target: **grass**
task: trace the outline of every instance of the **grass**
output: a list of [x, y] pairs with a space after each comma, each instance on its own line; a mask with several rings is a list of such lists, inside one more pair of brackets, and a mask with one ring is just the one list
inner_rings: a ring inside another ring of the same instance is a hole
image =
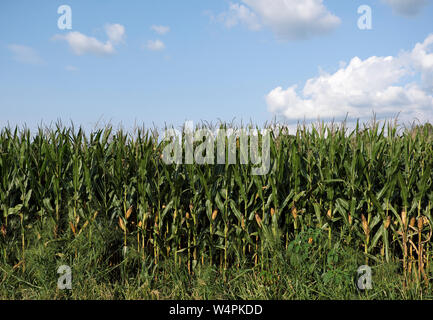
[[[274, 299], [278, 300], [321, 299], [433, 299], [433, 293], [414, 283], [408, 288], [402, 289], [403, 277], [398, 263], [379, 263], [373, 266], [373, 289], [361, 291], [356, 288], [357, 270], [364, 257], [351, 248], [336, 242], [331, 250], [305, 242], [312, 232], [302, 233], [290, 243], [288, 251], [273, 252], [269, 261], [265, 263], [268, 267], [263, 270], [259, 267], [249, 267], [247, 262], [239, 268], [230, 268], [222, 274], [218, 267], [206, 265], [198, 265], [193, 274], [189, 274], [187, 265], [179, 266], [170, 261], [162, 262], [156, 266], [149, 260], [147, 267], [142, 269], [142, 264], [136, 264], [132, 256], [125, 276], [121, 277], [121, 265], [110, 266], [110, 256], [105, 255], [110, 252], [106, 241], [110, 236], [108, 232], [102, 232], [101, 236], [94, 234], [92, 242], [76, 241], [68, 244], [65, 249], [59, 242], [41, 243], [29, 249], [26, 256], [27, 266], [25, 271], [1, 263], [0, 299], [163, 299], [195, 300], [210, 299], [234, 299], [251, 300]], [[57, 290], [57, 267], [66, 263], [72, 267], [72, 290]]]

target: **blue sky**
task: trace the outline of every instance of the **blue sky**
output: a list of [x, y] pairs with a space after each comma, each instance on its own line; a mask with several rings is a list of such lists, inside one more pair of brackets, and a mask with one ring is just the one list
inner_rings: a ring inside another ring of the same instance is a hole
[[[342, 118], [346, 114], [363, 119], [375, 111], [381, 117], [391, 117], [401, 111], [403, 120], [433, 120], [433, 36], [433, 5], [431, 0], [323, 0], [206, 0], [88, 1], [84, 0], [58, 1], [29, 1], [16, 0], [0, 2], [0, 126], [26, 124], [33, 129], [42, 121], [45, 125], [60, 119], [65, 123], [71, 120], [76, 124], [91, 128], [99, 121], [131, 127], [136, 122], [146, 126], [170, 124], [179, 125], [188, 120], [253, 122], [259, 125], [274, 118], [291, 123], [303, 120]], [[60, 5], [70, 5], [72, 12], [72, 30], [59, 30], [57, 23], [61, 15], [56, 12]], [[357, 11], [362, 4], [372, 8], [372, 30], [359, 30], [357, 23], [360, 16]], [[106, 32], [109, 25], [117, 29], [119, 36], [116, 40]], [[164, 26], [166, 33], [159, 35], [151, 26]], [[158, 41], [156, 46], [151, 46], [149, 41]]]

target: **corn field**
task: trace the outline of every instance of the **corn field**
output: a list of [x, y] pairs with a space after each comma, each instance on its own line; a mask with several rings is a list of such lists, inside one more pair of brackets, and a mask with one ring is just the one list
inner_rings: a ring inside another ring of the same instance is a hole
[[[400, 265], [404, 283], [417, 282], [428, 286], [431, 282], [433, 175], [433, 130], [429, 124], [406, 130], [388, 123], [361, 129], [359, 125], [353, 130], [335, 126], [317, 126], [309, 129], [299, 126], [295, 135], [289, 135], [283, 126], [271, 138], [271, 171], [265, 176], [251, 176], [251, 165], [197, 165], [193, 164], [167, 165], [161, 160], [164, 145], [156, 130], [137, 129], [133, 134], [111, 128], [97, 129], [87, 134], [83, 130], [59, 125], [50, 129], [31, 130], [3, 128], [0, 133], [0, 190], [1, 226], [0, 242], [2, 263], [24, 270], [29, 267], [26, 260], [28, 248], [35, 242], [57, 241], [61, 243], [90, 240], [100, 229], [110, 230], [117, 241], [111, 248], [113, 265], [134, 256], [135, 261], [147, 261], [156, 266], [163, 261], [171, 261], [175, 265], [184, 265], [192, 275], [199, 265], [213, 265], [222, 271], [247, 265], [262, 269], [269, 256], [268, 246], [275, 246], [284, 251], [295, 237], [306, 230], [317, 230], [326, 236], [319, 245], [329, 247], [338, 239], [363, 254], [366, 263], [395, 261]], [[307, 245], [316, 246], [318, 239], [310, 238]]]

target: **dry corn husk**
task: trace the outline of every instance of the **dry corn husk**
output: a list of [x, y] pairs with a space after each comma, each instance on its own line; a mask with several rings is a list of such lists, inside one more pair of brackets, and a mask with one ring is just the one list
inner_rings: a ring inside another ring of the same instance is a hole
[[215, 220], [217, 216], [218, 212], [218, 211], [219, 210], [215, 209], [212, 214], [212, 220]]
[[423, 228], [424, 222], [423, 224], [424, 220], [423, 217], [419, 217], [421, 218], [418, 218], [418, 229], [420, 232]]
[[296, 207], [293, 207], [291, 212], [294, 219], [297, 219], [297, 211]]
[[406, 228], [407, 224], [407, 213], [404, 209], [401, 214], [401, 217], [404, 228]]
[[384, 224], [385, 229], [388, 229], [390, 225], [391, 221], [391, 217], [389, 216], [387, 216], [387, 218]]
[[76, 235], [76, 231], [75, 227], [72, 222], [69, 222], [70, 227], [74, 235]]
[[415, 225], [416, 221], [415, 217], [412, 217], [410, 221], [410, 226], [413, 228]]
[[260, 217], [258, 213], [256, 213], [255, 216], [256, 221], [259, 227], [261, 228], [262, 226], [262, 219]]
[[121, 229], [125, 232], [126, 230], [126, 228], [122, 218], [120, 216], [119, 218], [119, 225]]
[[362, 223], [362, 227], [365, 234], [366, 235], [368, 236], [370, 232], [369, 228], [368, 223], [364, 215], [362, 213], [361, 217]]
[[133, 209], [133, 207], [131, 206], [126, 213], [126, 219], [129, 219], [130, 215], [131, 216]]

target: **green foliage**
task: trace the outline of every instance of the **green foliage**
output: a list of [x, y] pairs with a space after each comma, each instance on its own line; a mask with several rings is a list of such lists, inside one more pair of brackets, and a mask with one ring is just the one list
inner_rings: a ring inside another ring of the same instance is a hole
[[[120, 283], [126, 286], [138, 278], [140, 285], [152, 287], [162, 279], [168, 267], [181, 270], [191, 277], [201, 275], [209, 282], [217, 272], [227, 284], [234, 270], [248, 270], [262, 281], [275, 285], [275, 277], [284, 269], [295, 279], [305, 278], [316, 286], [353, 287], [354, 272], [359, 264], [396, 264], [408, 287], [407, 269], [411, 267], [419, 271], [417, 282], [431, 285], [432, 270], [430, 237], [432, 223], [431, 206], [433, 198], [432, 176], [433, 156], [433, 139], [431, 125], [402, 130], [389, 124], [371, 126], [349, 132], [344, 126], [299, 127], [295, 136], [290, 135], [284, 126], [273, 132], [271, 140], [271, 171], [265, 176], [251, 176], [252, 164], [214, 165], [178, 164], [166, 165], [162, 158], [163, 143], [156, 131], [138, 129], [130, 134], [107, 127], [86, 134], [83, 130], [59, 125], [32, 133], [28, 130], [4, 128], [0, 132], [0, 210], [1, 214], [0, 261], [5, 278], [39, 288], [55, 286], [55, 268], [61, 264], [69, 264], [98, 283]], [[423, 248], [419, 254], [408, 250], [410, 242]], [[212, 296], [207, 290], [198, 289], [199, 295]], [[408, 226], [413, 219], [422, 225]], [[182, 292], [181, 296], [190, 297], [193, 292]], [[181, 274], [178, 285], [185, 285]], [[270, 296], [283, 295], [278, 290]], [[229, 128], [224, 123], [219, 128]]]

